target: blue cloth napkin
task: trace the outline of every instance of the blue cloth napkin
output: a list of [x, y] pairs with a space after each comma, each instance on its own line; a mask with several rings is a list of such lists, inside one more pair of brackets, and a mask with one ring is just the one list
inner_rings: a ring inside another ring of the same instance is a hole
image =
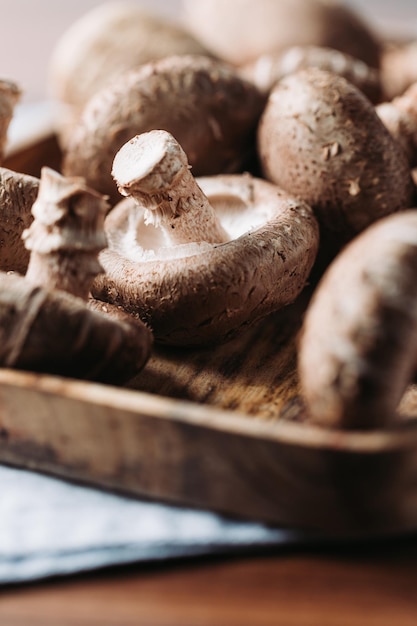
[[34, 473], [0, 465], [0, 583], [18, 583], [54, 576], [73, 574], [103, 567], [137, 562], [203, 555], [246, 552], [260, 547], [299, 543], [306, 537], [295, 531], [269, 527], [262, 524], [235, 520], [213, 513], [127, 498]]

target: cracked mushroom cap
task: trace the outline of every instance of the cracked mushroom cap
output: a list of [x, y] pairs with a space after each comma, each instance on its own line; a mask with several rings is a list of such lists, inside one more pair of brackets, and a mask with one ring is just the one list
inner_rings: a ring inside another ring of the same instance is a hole
[[195, 175], [208, 175], [238, 171], [254, 153], [256, 126], [264, 106], [265, 98], [254, 85], [241, 78], [232, 68], [206, 57], [190, 56], [173, 56], [142, 66], [139, 70], [128, 73], [97, 94], [89, 101], [66, 149], [63, 167], [66, 176], [83, 176], [90, 187], [108, 195], [115, 202], [121, 199], [111, 175], [112, 163], [118, 150], [135, 135], [154, 129], [163, 129], [172, 133], [184, 148]]
[[376, 220], [389, 214], [413, 206], [413, 184], [406, 156], [380, 120], [369, 100], [355, 87], [343, 78], [314, 67], [285, 77], [272, 91], [258, 128], [258, 145], [263, 172], [265, 177], [308, 203], [315, 211], [320, 223], [333, 239], [344, 243]]
[[243, 328], [270, 313], [293, 302], [305, 286], [318, 249], [318, 226], [310, 208], [270, 183], [245, 174], [207, 177], [197, 180], [229, 236], [229, 241], [218, 244], [204, 242], [167, 246], [161, 230], [145, 222], [145, 207], [138, 206], [131, 198], [122, 201], [108, 215], [105, 225], [109, 246], [99, 256], [106, 273], [96, 278], [92, 290], [93, 297], [122, 306], [125, 310], [141, 317], [153, 330], [157, 342], [174, 345], [196, 345], [223, 341], [236, 334]]
[[138, 373], [149, 357], [152, 341], [151, 333], [145, 325], [122, 312], [117, 311], [115, 318], [110, 310], [104, 313], [88, 309], [83, 300], [59, 290], [51, 291], [32, 284], [23, 277], [0, 273], [0, 366], [116, 384], [124, 383]]

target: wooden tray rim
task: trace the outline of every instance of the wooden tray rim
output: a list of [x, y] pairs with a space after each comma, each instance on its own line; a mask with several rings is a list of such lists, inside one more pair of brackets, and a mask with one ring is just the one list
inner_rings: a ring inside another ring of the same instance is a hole
[[5, 386], [38, 391], [44, 395], [60, 396], [105, 408], [112, 408], [148, 416], [154, 419], [169, 420], [220, 431], [234, 433], [258, 439], [266, 439], [298, 447], [322, 449], [343, 453], [376, 454], [417, 448], [417, 420], [397, 424], [384, 430], [362, 431], [350, 431], [332, 430], [317, 426], [280, 421], [275, 422], [263, 421], [258, 418], [238, 412], [222, 409], [212, 406], [112, 386], [55, 376], [4, 368], [0, 370], [0, 387]]

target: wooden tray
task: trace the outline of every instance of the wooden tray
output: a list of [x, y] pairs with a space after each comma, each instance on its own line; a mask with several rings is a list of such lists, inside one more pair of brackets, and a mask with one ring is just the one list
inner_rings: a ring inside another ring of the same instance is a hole
[[[364, 433], [332, 432], [308, 425], [299, 391], [296, 370], [296, 338], [308, 297], [307, 293], [295, 305], [259, 323], [237, 339], [210, 350], [173, 350], [157, 348], [144, 371], [124, 389], [4, 369], [0, 371], [0, 461], [131, 494], [199, 507], [266, 522], [324, 531], [326, 535], [359, 536], [411, 531], [417, 529], [417, 429], [416, 390], [410, 387], [400, 409], [404, 417], [394, 429]], [[10, 156], [5, 166], [37, 175], [41, 164], [59, 167], [59, 153], [55, 139], [51, 136]]]

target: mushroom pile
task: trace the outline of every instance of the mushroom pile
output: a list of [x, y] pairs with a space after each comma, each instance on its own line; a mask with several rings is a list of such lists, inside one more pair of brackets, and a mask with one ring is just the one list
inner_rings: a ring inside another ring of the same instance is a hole
[[[57, 45], [50, 63], [50, 93], [62, 105], [56, 128], [63, 154], [61, 173], [43, 169], [41, 181], [14, 172], [0, 171], [0, 195], [5, 222], [1, 223], [0, 271], [27, 274], [16, 278], [27, 299], [38, 293], [67, 291], [90, 316], [95, 306], [108, 324], [121, 324], [114, 339], [124, 379], [142, 367], [149, 355], [151, 341], [171, 346], [208, 346], [227, 341], [270, 314], [295, 302], [307, 288], [313, 293], [298, 342], [300, 384], [310, 418], [315, 423], [332, 427], [367, 428], [389, 423], [404, 390], [414, 372], [415, 302], [417, 227], [416, 221], [417, 99], [416, 42], [387, 43], [357, 13], [338, 0], [233, 0], [183, 0], [182, 17], [175, 25], [126, 3], [110, 2], [96, 8], [72, 26]], [[18, 88], [0, 81], [0, 154]], [[5, 363], [37, 368], [44, 367], [7, 356]]]
[[[101, 269], [96, 255], [106, 244], [103, 224], [108, 205], [104, 197], [86, 186], [83, 179], [67, 178], [44, 166], [40, 180], [0, 167], [0, 231], [2, 235], [0, 246], [0, 366], [86, 379], [115, 384], [125, 383], [141, 369], [149, 357], [153, 337], [146, 325], [114, 307], [105, 307], [100, 303], [89, 304], [91, 282]], [[5, 111], [0, 125], [3, 129], [2, 144], [6, 143], [6, 131], [13, 107], [10, 103], [18, 89], [8, 85], [3, 92], [4, 103], [0, 100], [0, 112]]]

